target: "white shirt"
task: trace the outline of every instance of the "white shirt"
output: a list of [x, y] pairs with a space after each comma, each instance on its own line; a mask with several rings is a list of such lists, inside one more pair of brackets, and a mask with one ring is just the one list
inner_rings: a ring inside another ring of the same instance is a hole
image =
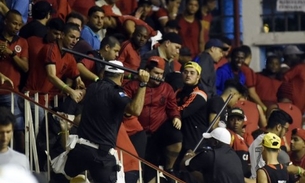
[[30, 170], [29, 161], [27, 157], [25, 155], [13, 150], [10, 148], [7, 149], [9, 150], [3, 153], [0, 153], [0, 166], [3, 165], [9, 165], [7, 164], [15, 165], [19, 166], [25, 169], [26, 170]]
[[257, 169], [262, 168], [264, 165], [265, 167], [265, 162], [262, 158], [262, 146], [261, 144], [263, 139], [265, 135], [266, 134], [261, 134], [253, 141], [249, 148], [250, 161], [251, 165], [251, 178], [254, 179], [256, 178], [256, 173]]

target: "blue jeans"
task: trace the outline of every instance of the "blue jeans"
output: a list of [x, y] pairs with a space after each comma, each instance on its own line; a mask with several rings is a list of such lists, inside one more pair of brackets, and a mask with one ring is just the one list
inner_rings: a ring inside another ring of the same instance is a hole
[[[25, 123], [23, 113], [21, 111], [19, 101], [20, 101], [20, 97], [16, 95], [14, 95], [14, 114], [16, 118], [16, 122], [14, 126], [14, 130], [24, 130], [25, 128]], [[11, 94], [6, 94], [8, 95], [0, 95], [0, 106], [4, 106], [10, 108], [11, 108]]]

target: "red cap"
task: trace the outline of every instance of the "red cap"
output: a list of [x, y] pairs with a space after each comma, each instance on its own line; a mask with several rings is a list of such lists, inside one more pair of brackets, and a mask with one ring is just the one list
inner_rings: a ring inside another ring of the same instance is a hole
[[151, 63], [152, 62], [156, 62], [157, 63], [157, 67], [163, 70], [165, 70], [165, 60], [162, 58], [158, 56], [153, 56], [149, 58], [147, 64], [147, 65]]
[[106, 17], [119, 17], [120, 15], [115, 14], [112, 9], [112, 6], [108, 5], [104, 5], [100, 8], [102, 8]]
[[295, 135], [299, 136], [301, 138], [305, 141], [305, 130], [300, 128], [296, 128], [296, 132]]

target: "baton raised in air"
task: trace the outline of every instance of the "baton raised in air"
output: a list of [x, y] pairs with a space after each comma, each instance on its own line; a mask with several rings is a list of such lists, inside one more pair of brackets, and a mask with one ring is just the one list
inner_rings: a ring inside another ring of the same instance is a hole
[[[221, 114], [227, 106], [231, 99], [232, 99], [233, 95], [234, 94], [229, 94], [228, 98], [226, 99], [225, 103], [219, 113], [217, 113], [217, 114], [212, 121], [211, 125], [209, 127], [206, 131], [205, 133], [208, 133], [214, 125]], [[193, 152], [197, 152], [196, 151], [199, 147], [204, 139], [204, 137], [202, 137], [194, 149]]]
[[[94, 57], [92, 57], [88, 55], [78, 52], [65, 48], [62, 48], [62, 51], [68, 52], [68, 53], [82, 57], [93, 61], [101, 63], [107, 65], [123, 70], [131, 73], [137, 75], [139, 74], [138, 71], [137, 71], [124, 67], [108, 62]], [[162, 79], [150, 76], [151, 79], [162, 82], [164, 81]]]

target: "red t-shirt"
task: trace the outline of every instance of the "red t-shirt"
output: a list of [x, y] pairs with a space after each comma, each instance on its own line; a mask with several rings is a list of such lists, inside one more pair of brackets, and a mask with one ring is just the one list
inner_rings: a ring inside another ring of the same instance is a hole
[[[53, 14], [53, 17], [57, 17], [63, 19], [61, 20], [65, 21], [65, 17], [70, 13], [71, 13], [72, 10], [67, 0], [46, 0], [51, 4], [52, 4], [53, 9], [57, 11]], [[87, 3], [88, 0], [86, 0]]]
[[124, 41], [126, 42], [122, 43], [118, 58], [116, 59], [120, 61], [124, 64], [124, 67], [135, 70], [138, 70], [139, 66], [140, 68], [141, 58], [139, 52], [136, 50], [130, 41]]
[[167, 10], [163, 8], [159, 8], [158, 10], [153, 13], [157, 20], [168, 18], [168, 11]]
[[222, 66], [227, 63], [228, 63], [228, 59], [226, 57], [222, 57], [220, 61], [214, 64], [215, 71]]
[[124, 29], [123, 31], [122, 28], [124, 28], [124, 24], [127, 20], [131, 20], [131, 21], [135, 22], [135, 25], [140, 25], [145, 26], [148, 32], [150, 37], [157, 35], [157, 32], [145, 22], [142, 20], [138, 19], [133, 16], [129, 15], [124, 15], [117, 17], [117, 21], [118, 25], [117, 29], [122, 29], [121, 30], [124, 34], [126, 33]]
[[39, 91], [44, 93], [48, 93], [53, 87], [54, 86], [49, 80], [46, 71], [46, 65], [51, 64], [55, 64], [56, 68], [56, 76], [59, 78], [66, 77], [71, 79], [75, 79], [78, 75], [79, 77], [79, 72], [77, 68], [76, 62], [72, 54], [66, 53], [62, 55], [58, 45], [56, 44], [58, 43], [49, 43], [51, 44], [46, 44], [40, 51], [37, 58], [38, 62], [35, 70], [29, 77], [27, 82], [26, 89], [30, 91]]
[[181, 16], [182, 17], [178, 18], [178, 23], [181, 28], [179, 31], [179, 34], [182, 39], [182, 45], [190, 49], [192, 56], [192, 58], [196, 57], [199, 53], [199, 49], [200, 33], [201, 26], [200, 25], [200, 20], [199, 20], [195, 18], [193, 22], [192, 23], [188, 22]]
[[68, 2], [70, 6], [72, 9], [73, 10], [81, 14], [85, 17], [89, 16], [88, 15], [88, 12], [91, 7], [95, 6], [95, 0], [68, 0]]
[[48, 43], [44, 42], [44, 39], [40, 37], [33, 36], [27, 39], [28, 43], [29, 55], [29, 75], [30, 75], [34, 72], [35, 72], [38, 62], [40, 62], [42, 61], [37, 59], [39, 52], [43, 47], [43, 46]]
[[213, 17], [211, 13], [210, 13], [208, 14], [202, 18], [203, 23], [203, 27], [204, 31], [203, 30], [205, 44], [209, 39], [209, 36], [210, 28]]
[[[118, 133], [116, 144], [119, 147], [123, 149], [136, 156], [138, 156], [138, 155], [131, 141], [130, 140], [125, 128], [124, 123], [121, 123]], [[123, 152], [123, 162], [124, 170], [125, 172], [132, 171], [138, 171], [139, 169], [139, 164], [137, 159]], [[119, 158], [121, 158], [120, 155], [120, 150], [118, 149]]]
[[286, 81], [290, 83], [292, 87], [293, 104], [294, 104], [303, 112], [305, 112], [305, 94], [304, 96], [305, 90], [305, 64], [299, 64], [287, 72], [284, 77], [284, 81]]
[[124, 124], [124, 125], [129, 136], [132, 135], [136, 134], [138, 132], [143, 131], [143, 128], [138, 119], [138, 117], [134, 116], [132, 116], [128, 118], [126, 117], [125, 116], [123, 120]]
[[257, 80], [256, 85], [256, 91], [262, 102], [267, 106], [277, 103], [277, 92], [279, 87], [281, 86], [282, 82], [276, 79], [273, 79], [265, 76], [259, 73], [257, 73], [256, 76]]
[[246, 80], [245, 85], [249, 88], [256, 86], [256, 75], [254, 71], [249, 67], [245, 65], [242, 65], [240, 69], [241, 69], [242, 73], [245, 75]]
[[[118, 0], [120, 1], [116, 1], [116, 5], [120, 10], [123, 15], [127, 15], [131, 14], [135, 11], [138, 6], [138, 4], [137, 0]], [[80, 0], [82, 1], [84, 0]]]
[[[14, 85], [14, 90], [18, 91], [18, 88], [20, 84], [21, 74], [22, 71], [12, 58], [8, 55], [4, 55], [0, 54], [0, 72], [6, 76], [7, 77], [11, 79]], [[28, 44], [26, 40], [25, 39], [18, 36], [15, 36], [12, 41], [13, 42], [8, 43], [8, 48], [13, 51], [14, 50], [15, 51], [17, 56], [21, 58], [28, 58]], [[11, 87], [11, 85], [6, 83], [2, 85], [0, 83], [0, 87], [1, 86]], [[5, 40], [1, 34], [0, 35], [0, 42], [4, 42]], [[0, 92], [1, 94], [5, 94], [8, 92]]]

